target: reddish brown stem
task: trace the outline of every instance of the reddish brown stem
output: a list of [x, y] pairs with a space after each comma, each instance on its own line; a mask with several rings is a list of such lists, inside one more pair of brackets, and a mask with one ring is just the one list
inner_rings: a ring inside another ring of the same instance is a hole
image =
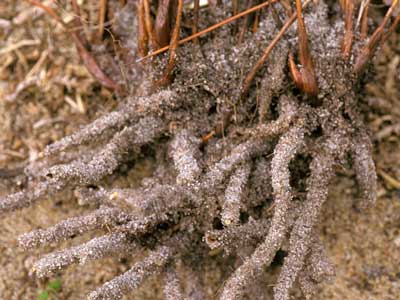
[[147, 32], [145, 28], [145, 21], [144, 6], [144, 2], [145, 1], [141, 0], [137, 3], [138, 21], [138, 52], [140, 57], [144, 57], [148, 52], [148, 37]]
[[[282, 27], [283, 25], [283, 24], [274, 6], [270, 6], [271, 13], [274, 20], [277, 25], [277, 26]], [[291, 15], [292, 14], [288, 14], [289, 18]]]
[[[181, 40], [177, 43], [180, 45], [187, 42], [199, 37], [212, 31], [227, 24], [236, 20], [246, 15], [261, 9], [264, 7], [266, 7], [271, 4], [280, 1], [278, 0], [272, 0], [270, 1], [266, 1], [248, 10], [242, 12], [232, 17], [226, 19], [203, 30], [195, 34]], [[157, 55], [166, 51], [170, 48], [170, 46], [166, 46], [164, 47], [159, 49], [149, 54], [145, 57], [141, 58], [139, 61], [146, 59], [153, 56]]]
[[[110, 89], [122, 92], [121, 87], [114, 81], [107, 76], [100, 67], [97, 61], [86, 48], [88, 44], [88, 40], [80, 35], [78, 30], [73, 30], [75, 31], [70, 31], [71, 36], [75, 44], [79, 54], [85, 66], [92, 75], [95, 78], [104, 86]], [[77, 28], [82, 28], [81, 15], [79, 7], [76, 0], [72, 0], [72, 4], [75, 16], [74, 23]]]
[[369, 6], [368, 3], [365, 7], [362, 15], [361, 24], [360, 36], [362, 40], [365, 40], [367, 36], [368, 30], [368, 16]]
[[118, 92], [122, 92], [121, 87], [119, 87], [117, 83], [108, 77], [102, 70], [95, 59], [87, 50], [83, 45], [81, 41], [76, 33], [70, 33], [73, 39], [77, 48], [79, 54], [83, 61], [85, 66], [92, 75], [104, 86]]
[[175, 66], [176, 52], [177, 48], [179, 44], [179, 35], [183, 10], [183, 4], [184, 0], [178, 0], [178, 4], [175, 24], [170, 43], [170, 47], [169, 60], [162, 79], [158, 82], [158, 85], [162, 86], [170, 83], [172, 78], [172, 72]]
[[299, 60], [302, 66], [300, 70], [297, 67], [294, 61], [294, 58], [292, 54], [289, 57], [289, 66], [290, 72], [294, 81], [299, 88], [304, 92], [310, 95], [314, 96], [318, 94], [318, 87], [317, 83], [313, 64], [310, 51], [308, 47], [308, 39], [306, 30], [302, 14], [302, 6], [300, 0], [296, 0], [296, 5], [298, 25], [299, 55]]
[[[193, 18], [192, 27], [192, 35], [196, 34], [198, 31], [198, 26], [199, 14], [200, 4], [200, 0], [194, 0]], [[199, 43], [198, 38], [195, 38], [194, 41], [195, 44], [197, 44]]]
[[104, 31], [104, 27], [106, 12], [107, 4], [107, 0], [100, 0], [100, 4], [99, 19], [98, 35], [97, 37], [99, 41], [101, 41]]
[[255, 33], [256, 33], [259, 27], [259, 21], [260, 15], [260, 11], [257, 11], [255, 14], [255, 16], [252, 28], [252, 32]]
[[145, 28], [150, 42], [153, 49], [156, 49], [157, 47], [157, 43], [155, 38], [153, 34], [152, 18], [151, 18], [149, 1], [147, 0], [143, 0], [145, 21]]
[[353, 0], [346, 0], [345, 3], [345, 31], [342, 43], [342, 47], [341, 51], [344, 58], [347, 60], [351, 57], [350, 56], [353, 40], [354, 35], [353, 34], [353, 15], [355, 6]]
[[[242, 25], [240, 29], [238, 41], [239, 44], [243, 42], [246, 32], [248, 28], [248, 26], [250, 14], [249, 14], [245, 16], [243, 20]], [[251, 8], [253, 3], [253, 0], [247, 0], [247, 10]]]
[[232, 0], [232, 11], [233, 15], [237, 15], [239, 11], [238, 4], [238, 0]]
[[339, 0], [339, 3], [342, 11], [345, 11], [346, 4], [346, 0]]
[[216, 133], [215, 131], [211, 131], [211, 132], [202, 137], [202, 143], [204, 144], [208, 143], [209, 140], [214, 137]]
[[394, 31], [399, 24], [400, 22], [400, 15], [398, 16], [397, 16], [388, 30], [384, 35], [382, 38], [381, 44], [385, 43], [389, 37]]
[[171, 27], [172, 15], [171, 11], [173, 7], [174, 0], [160, 0], [158, 6], [157, 13], [155, 23], [155, 31], [154, 29], [156, 44], [157, 42], [157, 48], [163, 47], [169, 44], [171, 37]]

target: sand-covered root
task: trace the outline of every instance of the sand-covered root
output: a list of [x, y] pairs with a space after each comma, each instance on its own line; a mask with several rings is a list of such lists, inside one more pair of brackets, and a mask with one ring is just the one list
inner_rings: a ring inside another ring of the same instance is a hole
[[[105, 114], [85, 127], [47, 147], [43, 155], [31, 161], [26, 169], [29, 178], [24, 190], [0, 198], [0, 211], [6, 213], [35, 203], [49, 195], [53, 197], [72, 189], [81, 204], [87, 205], [92, 212], [57, 223], [47, 229], [40, 229], [19, 237], [20, 246], [29, 248], [56, 243], [105, 229], [108, 233], [46, 255], [35, 263], [35, 271], [41, 276], [50, 276], [64, 268], [109, 257], [137, 253], [140, 257], [126, 270], [89, 294], [89, 299], [119, 299], [141, 287], [148, 278], [159, 275], [165, 278], [163, 292], [165, 298], [183, 298], [192, 293], [182, 279], [181, 269], [193, 269], [193, 265], [222, 260], [218, 253], [229, 253], [226, 263], [229, 270], [221, 281], [220, 300], [238, 300], [252, 294], [252, 285], [260, 280], [282, 252], [286, 253], [274, 290], [275, 300], [287, 300], [298, 282], [305, 295], [314, 294], [319, 284], [332, 275], [333, 271], [319, 238], [318, 225], [336, 169], [351, 165], [359, 192], [365, 203], [373, 203], [377, 194], [376, 175], [370, 138], [363, 124], [357, 95], [360, 81], [353, 71], [352, 61], [343, 60], [340, 51], [342, 19], [323, 2], [304, 11], [313, 59], [320, 93], [316, 99], [301, 88], [292, 86], [285, 66], [276, 66], [286, 62], [288, 53], [277, 46], [268, 62], [272, 67], [260, 67], [248, 94], [243, 96], [243, 75], [252, 69], [253, 57], [260, 56], [260, 49], [275, 37], [277, 17], [289, 23], [288, 11], [280, 8], [273, 14], [261, 14], [258, 30], [238, 43], [233, 26], [224, 28], [203, 40], [196, 49], [188, 44], [176, 48], [176, 27], [170, 44], [177, 52], [169, 56], [169, 66], [165, 69], [168, 54], [144, 66], [142, 85], [135, 94], [124, 98], [116, 110]], [[133, 187], [116, 183], [127, 174], [127, 169], [142, 158], [151, 156], [155, 166], [141, 183]], [[213, 13], [201, 13], [205, 22], [217, 21], [229, 14], [217, 5]], [[148, 1], [141, 1], [148, 38], [151, 43], [151, 12]], [[168, 87], [153, 85], [166, 69], [171, 83]], [[297, 40], [296, 30], [290, 29], [282, 39], [285, 45]], [[262, 297], [262, 287], [252, 296]], [[329, 12], [333, 19], [328, 23], [326, 17]], [[264, 93], [262, 99], [258, 103], [258, 93]], [[206, 284], [200, 282], [201, 288], [207, 289]], [[263, 88], [257, 91], [259, 82]]]

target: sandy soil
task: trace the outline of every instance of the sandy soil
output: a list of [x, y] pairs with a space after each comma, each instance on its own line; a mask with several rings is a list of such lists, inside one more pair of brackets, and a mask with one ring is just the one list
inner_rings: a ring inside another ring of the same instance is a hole
[[[32, 159], [49, 143], [75, 130], [104, 112], [112, 109], [117, 104], [111, 93], [96, 83], [81, 64], [77, 54], [61, 27], [56, 26], [38, 11], [31, 10], [27, 3], [17, 4], [12, 1], [1, 1], [0, 9], [0, 195], [24, 187], [25, 179], [19, 171], [27, 159]], [[358, 210], [355, 200], [356, 187], [351, 173], [339, 169], [339, 176], [332, 185], [330, 197], [325, 209], [321, 226], [322, 237], [332, 260], [336, 267], [337, 276], [332, 283], [324, 285], [319, 295], [315, 299], [339, 300], [354, 299], [389, 300], [398, 298], [400, 290], [400, 180], [400, 33], [391, 37], [375, 61], [376, 70], [365, 90], [365, 116], [374, 137], [375, 157], [379, 178], [379, 197], [375, 206], [365, 211]], [[47, 227], [69, 216], [81, 214], [86, 208], [79, 207], [72, 195], [67, 193], [56, 199], [47, 199], [30, 208], [0, 218], [0, 300], [35, 300], [44, 291], [52, 279], [40, 280], [35, 277], [31, 267], [34, 260], [49, 249], [25, 252], [16, 246], [16, 236], [35, 228]], [[61, 290], [51, 295], [49, 299], [67, 300], [82, 299], [87, 292], [130, 267], [133, 259], [110, 259], [81, 266], [73, 266], [60, 274]], [[152, 279], [132, 299], [154, 299], [158, 291], [157, 279]], [[148, 170], [150, 162], [145, 160], [136, 165], [129, 173], [133, 181]], [[210, 272], [204, 276], [211, 282], [217, 282], [220, 274]], [[18, 93], [12, 94], [24, 81], [28, 85]], [[210, 285], [210, 295], [218, 289], [218, 284]], [[6, 170], [14, 169], [17, 175], [10, 177]], [[89, 239], [87, 235], [77, 239], [73, 243]], [[14, 24], [7, 25], [6, 20], [13, 20]]]

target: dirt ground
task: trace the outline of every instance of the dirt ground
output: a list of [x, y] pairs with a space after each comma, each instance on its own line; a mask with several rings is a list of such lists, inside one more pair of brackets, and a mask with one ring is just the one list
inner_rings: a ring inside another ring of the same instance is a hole
[[[20, 1], [1, 1], [0, 6], [0, 196], [25, 186], [25, 179], [20, 171], [28, 159], [34, 159], [46, 145], [74, 131], [106, 111], [112, 110], [116, 102], [111, 93], [96, 82], [81, 63], [74, 47], [61, 27], [57, 25], [41, 12]], [[398, 299], [400, 291], [400, 171], [400, 32], [390, 38], [375, 60], [375, 73], [371, 75], [365, 89], [363, 108], [367, 122], [374, 138], [375, 157], [379, 178], [379, 195], [376, 205], [366, 211], [361, 211], [355, 202], [356, 187], [351, 171], [339, 170], [339, 176], [332, 185], [330, 196], [323, 215], [321, 227], [322, 236], [329, 255], [336, 267], [336, 277], [333, 282], [324, 285], [316, 299], [337, 300], [355, 299], [382, 300]], [[39, 249], [35, 251], [25, 252], [18, 248], [16, 242], [17, 236], [32, 229], [47, 227], [70, 216], [82, 214], [85, 209], [78, 205], [72, 195], [67, 193], [56, 199], [46, 199], [33, 207], [0, 218], [0, 300], [35, 300], [46, 290], [54, 279], [38, 280], [31, 269], [33, 260], [52, 249]], [[110, 259], [71, 267], [59, 275], [61, 289], [51, 292], [49, 298], [54, 300], [81, 299], [98, 285], [128, 269], [131, 264], [131, 259]], [[129, 299], [154, 299], [158, 291], [157, 279], [153, 279]], [[144, 176], [152, 164], [144, 159], [128, 173], [133, 179]], [[73, 245], [88, 239], [87, 235], [74, 240]], [[87, 15], [88, 21], [96, 17], [94, 8], [93, 15]], [[15, 174], [8, 174], [5, 170], [15, 170]], [[210, 293], [214, 293], [219, 288], [215, 285]], [[218, 274], [205, 274], [212, 277], [218, 278]]]

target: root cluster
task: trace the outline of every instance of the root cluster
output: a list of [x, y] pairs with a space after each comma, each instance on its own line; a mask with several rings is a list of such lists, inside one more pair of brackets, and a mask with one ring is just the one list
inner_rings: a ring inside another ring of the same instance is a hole
[[[327, 16], [329, 7], [322, 2], [304, 12], [319, 89], [318, 97], [308, 96], [292, 85], [286, 67], [288, 50], [298, 38], [293, 28], [273, 51], [266, 67], [261, 69], [246, 99], [240, 98], [242, 74], [248, 72], [254, 57], [260, 56], [260, 49], [278, 32], [274, 28], [276, 17], [285, 18], [286, 12], [280, 6], [275, 12], [262, 15], [257, 34], [248, 33], [244, 42], [238, 44], [236, 36], [230, 34], [235, 28], [227, 26], [197, 45], [186, 45], [177, 49], [177, 63], [172, 84], [166, 89], [150, 89], [149, 81], [159, 76], [166, 58], [156, 59], [145, 66], [143, 81], [137, 93], [125, 98], [118, 109], [103, 116], [74, 134], [52, 144], [46, 148], [41, 159], [30, 164], [26, 170], [29, 181], [25, 190], [0, 198], [0, 212], [4, 213], [31, 205], [47, 195], [54, 195], [66, 189], [73, 189], [80, 203], [94, 209], [90, 214], [69, 219], [46, 229], [35, 230], [20, 237], [19, 244], [27, 249], [62, 241], [97, 229], [108, 228], [109, 233], [77, 246], [48, 254], [35, 263], [35, 271], [40, 276], [48, 276], [74, 263], [82, 263], [110, 256], [147, 253], [146, 257], [132, 266], [130, 270], [113, 279], [89, 294], [91, 300], [119, 299], [141, 285], [146, 278], [160, 274], [164, 279], [164, 299], [206, 299], [200, 283], [201, 272], [193, 266], [193, 256], [198, 264], [203, 259], [213, 259], [208, 252], [220, 250], [238, 259], [238, 267], [229, 275], [220, 293], [220, 300], [238, 300], [251, 291], [252, 283], [257, 282], [280, 250], [287, 253], [274, 289], [274, 300], [288, 300], [293, 286], [298, 283], [305, 296], [313, 294], [320, 283], [334, 275], [334, 271], [319, 238], [317, 226], [337, 165], [352, 166], [356, 175], [362, 205], [370, 204], [376, 199], [376, 175], [371, 153], [371, 143], [358, 111], [357, 87], [358, 79], [352, 68], [352, 60], [343, 60], [340, 51], [340, 37], [343, 33], [343, 22], [338, 18], [332, 26]], [[139, 188], [121, 188], [105, 183], [104, 178], [116, 173], [121, 165], [139, 158], [147, 152], [154, 153], [157, 166], [152, 177], [145, 179]], [[207, 18], [217, 20], [227, 13], [217, 7]], [[188, 293], [189, 285], [196, 286], [196, 292]], [[211, 138], [203, 139], [211, 131], [216, 132]], [[214, 129], [223, 122], [221, 133]], [[253, 300], [261, 295], [251, 294]]]

